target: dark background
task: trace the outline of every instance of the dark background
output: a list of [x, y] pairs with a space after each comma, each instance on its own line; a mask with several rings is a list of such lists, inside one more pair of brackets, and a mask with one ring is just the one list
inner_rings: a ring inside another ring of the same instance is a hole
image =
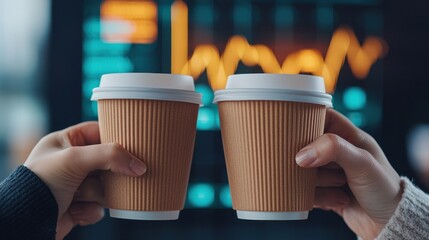
[[429, 121], [429, 112], [426, 110], [429, 103], [429, 82], [425, 72], [427, 68], [429, 49], [428, 45], [429, 39], [429, 33], [426, 29], [429, 24], [428, 13], [423, 10], [429, 6], [428, 1], [410, 1], [406, 3], [399, 1], [385, 1], [385, 37], [388, 39], [390, 48], [388, 55], [383, 63], [384, 71], [383, 124], [381, 125], [382, 133], [382, 137], [377, 139], [384, 150], [391, 163], [400, 174], [412, 177], [413, 173], [407, 164], [406, 143], [406, 136], [412, 126], [416, 124], [424, 123]]
[[[374, 131], [374, 136], [381, 146], [394, 168], [401, 174], [414, 179], [414, 173], [408, 164], [406, 150], [406, 136], [412, 126], [419, 123], [429, 122], [429, 80], [427, 76], [429, 49], [429, 17], [429, 2], [424, 0], [414, 0], [410, 1], [382, 1], [380, 7], [384, 19], [382, 35], [389, 45], [389, 52], [382, 61], [383, 77], [381, 94], [382, 98], [382, 119], [378, 129]], [[332, 213], [318, 210], [312, 211], [307, 221], [282, 222], [262, 222], [237, 220], [234, 211], [227, 209], [186, 209], [181, 213], [180, 220], [171, 222], [149, 222], [118, 220], [107, 217], [97, 225], [75, 229], [67, 239], [217, 239], [221, 238], [230, 239], [236, 238], [259, 239], [267, 238], [272, 239], [355, 239], [355, 237], [339, 217]], [[82, 25], [84, 1], [52, 1], [52, 19], [48, 70], [47, 95], [50, 117], [50, 131], [58, 130], [82, 121], [81, 93], [82, 89]], [[219, 132], [198, 132], [196, 150], [199, 146], [199, 141], [219, 135]], [[213, 151], [222, 150], [219, 141]], [[193, 166], [193, 172], [199, 166]]]

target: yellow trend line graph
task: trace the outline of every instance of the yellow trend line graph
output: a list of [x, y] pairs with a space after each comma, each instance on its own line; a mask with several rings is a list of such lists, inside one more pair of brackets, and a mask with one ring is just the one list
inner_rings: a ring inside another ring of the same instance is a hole
[[326, 89], [330, 94], [334, 91], [340, 70], [346, 59], [354, 76], [362, 80], [367, 76], [373, 64], [387, 52], [387, 44], [379, 37], [367, 37], [361, 46], [352, 30], [348, 28], [339, 28], [333, 34], [324, 59], [321, 52], [315, 49], [305, 49], [289, 54], [282, 63], [278, 61], [273, 51], [268, 46], [260, 44], [252, 45], [242, 36], [232, 36], [227, 43], [222, 56], [219, 52], [218, 48], [211, 44], [198, 45], [189, 59], [188, 56], [188, 7], [183, 1], [175, 1], [171, 8], [171, 18], [172, 36], [171, 45], [172, 49], [171, 62], [171, 73], [186, 74], [191, 75], [196, 79], [206, 70], [209, 82], [214, 90], [223, 89], [226, 84], [227, 77], [235, 72], [240, 61], [247, 66], [260, 66], [264, 73], [309, 73], [324, 77]]

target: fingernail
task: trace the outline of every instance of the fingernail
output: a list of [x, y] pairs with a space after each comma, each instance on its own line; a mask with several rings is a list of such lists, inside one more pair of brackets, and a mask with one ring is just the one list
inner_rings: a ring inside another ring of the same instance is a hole
[[301, 150], [301, 151], [297, 153], [296, 157], [296, 161], [298, 165], [303, 166], [307, 166], [313, 162], [317, 159], [317, 153], [314, 148], [310, 147], [308, 147]]
[[145, 173], [147, 169], [145, 165], [138, 159], [133, 156], [132, 159], [131, 163], [129, 165], [129, 169], [134, 173], [137, 175], [141, 175]]

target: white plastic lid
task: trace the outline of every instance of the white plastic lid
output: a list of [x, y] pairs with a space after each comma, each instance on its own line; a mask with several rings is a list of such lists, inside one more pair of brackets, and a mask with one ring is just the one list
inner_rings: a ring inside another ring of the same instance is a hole
[[201, 104], [202, 94], [195, 92], [193, 77], [189, 76], [176, 74], [146, 73], [116, 73], [102, 75], [99, 87], [94, 89], [91, 99], [94, 101], [102, 99], [145, 99], [158, 100], [177, 101]]
[[322, 77], [309, 75], [295, 74], [270, 74], [260, 73], [258, 74], [238, 74], [229, 76], [226, 88], [227, 89], [258, 88], [267, 89], [284, 89], [293, 90], [308, 91], [325, 93], [325, 87], [324, 82]]
[[294, 74], [238, 74], [236, 75], [231, 75], [228, 79], [225, 90], [220, 90], [215, 92], [215, 97], [213, 102], [226, 101], [262, 100], [287, 101], [313, 103], [332, 107], [332, 96], [326, 94], [324, 82], [323, 78], [317, 76]]

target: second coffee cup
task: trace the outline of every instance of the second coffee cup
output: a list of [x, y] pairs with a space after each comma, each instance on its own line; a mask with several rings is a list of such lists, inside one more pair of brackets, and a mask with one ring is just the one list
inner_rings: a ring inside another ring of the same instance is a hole
[[242, 74], [229, 76], [225, 90], [216, 91], [214, 102], [218, 103], [222, 135], [229, 181], [233, 205], [239, 219], [260, 220], [292, 220], [307, 219], [309, 210], [313, 208], [315, 185], [316, 169], [308, 169], [300, 168], [295, 162], [295, 156], [298, 151], [323, 134], [326, 107], [331, 107], [331, 96], [325, 93], [324, 81], [320, 77], [305, 75], [275, 74]]

